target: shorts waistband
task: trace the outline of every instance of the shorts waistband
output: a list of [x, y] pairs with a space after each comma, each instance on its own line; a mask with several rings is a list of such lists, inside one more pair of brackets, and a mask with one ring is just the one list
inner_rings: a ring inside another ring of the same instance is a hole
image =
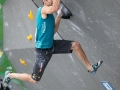
[[52, 49], [52, 47], [50, 48], [37, 48], [35, 47], [36, 50], [48, 50]]

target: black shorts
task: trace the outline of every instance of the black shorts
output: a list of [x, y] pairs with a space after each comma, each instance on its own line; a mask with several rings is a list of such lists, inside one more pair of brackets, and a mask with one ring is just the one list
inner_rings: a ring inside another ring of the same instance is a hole
[[[35, 64], [33, 68], [32, 79], [36, 80], [34, 81], [39, 81], [40, 80], [47, 65], [53, 54], [61, 54], [68, 53], [72, 53], [72, 50], [70, 50], [71, 46], [73, 41], [63, 40], [54, 40], [54, 43], [52, 47], [47, 49], [45, 49], [35, 48], [35, 55], [36, 59]], [[42, 71], [40, 71], [41, 68]]]

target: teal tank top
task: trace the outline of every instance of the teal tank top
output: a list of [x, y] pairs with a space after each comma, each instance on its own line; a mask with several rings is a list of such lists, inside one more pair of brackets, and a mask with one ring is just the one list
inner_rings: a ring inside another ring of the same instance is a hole
[[43, 19], [41, 15], [41, 11], [42, 7], [39, 7], [37, 12], [36, 19], [36, 29], [35, 38], [36, 46], [34, 47], [39, 48], [45, 49], [46, 48], [51, 48], [53, 45], [54, 34], [55, 20], [53, 14], [48, 14], [46, 19]]

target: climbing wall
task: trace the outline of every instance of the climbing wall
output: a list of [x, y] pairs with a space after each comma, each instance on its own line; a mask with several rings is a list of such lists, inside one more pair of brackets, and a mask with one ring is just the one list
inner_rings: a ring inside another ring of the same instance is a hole
[[[91, 74], [87, 72], [87, 70], [82, 63], [77, 57], [74, 52], [71, 54], [62, 54], [54, 55], [46, 68], [45, 72], [40, 82], [36, 84], [35, 85], [30, 83], [24, 82], [25, 86], [30, 90], [36, 90], [40, 89], [45, 90], [105, 90], [106, 87], [107, 89], [108, 90], [113, 90], [113, 87], [115, 90], [119, 90], [120, 86], [119, 87], [120, 82], [119, 77], [120, 79], [120, 69], [119, 71], [120, 65], [119, 57], [120, 49], [120, 29], [119, 31], [120, 25], [119, 26], [120, 18], [120, 1], [118, 0], [113, 0], [115, 1], [109, 0], [68, 0], [70, 1], [62, 0], [71, 11], [73, 15], [70, 20], [62, 19], [61, 22], [60, 27], [58, 33], [60, 33], [55, 35], [55, 39], [62, 39], [79, 41], [88, 58], [91, 63], [95, 63], [99, 61], [99, 60], [103, 60], [104, 62], [95, 75], [91, 75]], [[32, 68], [34, 64], [35, 60], [34, 52], [35, 40], [34, 42], [35, 26], [35, 17], [37, 9], [37, 8], [33, 2], [29, 0], [7, 0], [3, 8], [4, 30], [4, 50], [17, 72], [21, 73], [25, 72], [31, 74], [32, 72]], [[32, 15], [33, 13], [34, 19], [32, 20], [27, 16], [30, 14], [30, 10], [32, 10]], [[35, 3], [36, 1], [39, 7], [43, 3], [39, 0], [35, 0]], [[25, 61], [27, 65], [26, 66], [20, 63], [20, 59], [24, 60]], [[32, 40], [28, 40], [27, 36], [32, 35]], [[105, 80], [105, 83], [100, 83]]]

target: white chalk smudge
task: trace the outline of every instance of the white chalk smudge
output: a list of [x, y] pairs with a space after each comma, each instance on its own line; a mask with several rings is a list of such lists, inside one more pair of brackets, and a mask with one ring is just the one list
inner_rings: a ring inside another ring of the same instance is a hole
[[74, 60], [71, 54], [67, 54], [69, 55], [71, 59], [74, 64], [75, 65], [76, 65]]
[[89, 26], [87, 26], [85, 27], [91, 30], [94, 30]]
[[94, 48], [96, 48], [96, 45], [94, 41], [93, 40], [92, 38], [91, 41], [94, 45], [93, 44]]
[[85, 23], [86, 21], [86, 19], [84, 11], [81, 9], [80, 14], [81, 17], [80, 17]]
[[76, 72], [72, 72], [74, 76], [78, 76], [78, 73]]
[[8, 51], [10, 49], [6, 48], [5, 47], [4, 51]]
[[12, 52], [9, 52], [9, 57], [12, 57]]
[[92, 23], [94, 22], [92, 20], [89, 16], [88, 20]]
[[85, 36], [83, 34], [83, 31], [76, 25], [72, 22], [68, 21], [72, 27], [72, 28], [75, 32], [76, 30], [78, 34], [79, 33], [81, 36]]
[[33, 65], [34, 65], [34, 61], [33, 63], [30, 59], [27, 59], [26, 61], [32, 64]]
[[7, 28], [9, 26], [8, 22], [5, 22], [4, 24]]
[[84, 87], [86, 87], [84, 81], [80, 78], [77, 79], [82, 83], [83, 88]]

